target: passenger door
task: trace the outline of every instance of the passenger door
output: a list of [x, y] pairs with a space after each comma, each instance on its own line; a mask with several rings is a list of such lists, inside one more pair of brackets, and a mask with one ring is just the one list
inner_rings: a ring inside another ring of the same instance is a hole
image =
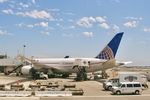
[[130, 93], [134, 92], [133, 84], [127, 84], [127, 86], [126, 93]]
[[123, 84], [121, 86], [121, 93], [126, 93], [126, 86], [127, 85]]

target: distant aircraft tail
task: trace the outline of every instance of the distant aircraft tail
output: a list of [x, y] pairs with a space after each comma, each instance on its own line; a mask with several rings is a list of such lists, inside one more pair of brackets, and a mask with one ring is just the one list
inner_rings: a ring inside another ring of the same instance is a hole
[[125, 32], [121, 32], [121, 33], [116, 34], [114, 37], [106, 46], [95, 58], [102, 59], [108, 59], [106, 60], [114, 59], [116, 55], [120, 42], [124, 33]]

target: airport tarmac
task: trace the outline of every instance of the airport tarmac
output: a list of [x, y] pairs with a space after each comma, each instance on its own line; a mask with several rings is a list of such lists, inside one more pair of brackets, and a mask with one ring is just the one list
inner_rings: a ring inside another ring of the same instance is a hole
[[[68, 84], [66, 83], [75, 84], [77, 88], [79, 88], [83, 89], [84, 93], [83, 96], [77, 96], [61, 97], [38, 97], [34, 96], [28, 97], [0, 97], [0, 100], [50, 100], [48, 99], [55, 100], [87, 100], [93, 100], [91, 99], [98, 100], [130, 100], [149, 100], [150, 96], [150, 90], [149, 88], [145, 90], [143, 91], [142, 95], [112, 95], [110, 91], [106, 91], [103, 89], [101, 80], [96, 80], [98, 81], [93, 80], [77, 82], [73, 80], [73, 78], [64, 79], [60, 78], [52, 78], [47, 80], [48, 81], [52, 81], [56, 82], [57, 81], [62, 83], [63, 84]], [[13, 83], [17, 82], [17, 84], [24, 84], [26, 88], [29, 84], [33, 83], [36, 83], [37, 81], [26, 79], [28, 78], [18, 76], [14, 76], [16, 75], [14, 74], [7, 76], [0, 74], [0, 84], [15, 84]], [[149, 87], [150, 87], [150, 82], [148, 82]]]
[[[106, 96], [104, 95], [108, 96], [111, 95], [111, 91], [106, 91], [103, 89], [102, 82], [98, 82], [102, 80], [100, 80], [94, 81], [96, 80], [83, 81], [77, 82], [72, 79], [68, 79], [56, 78], [51, 78], [53, 79], [49, 79], [46, 81], [57, 82], [58, 82], [64, 85], [65, 84], [75, 84], [77, 88], [79, 88], [83, 89], [84, 93], [83, 96]], [[17, 84], [24, 84], [25, 88], [26, 87], [30, 84], [34, 84], [38, 81], [31, 80], [33, 81], [29, 80], [26, 80], [27, 79], [25, 78], [13, 76], [12, 77], [10, 76], [2, 76], [4, 75], [0, 76], [0, 81], [1, 79], [0, 84], [4, 83], [2, 84], [9, 84], [17, 82]], [[144, 90], [142, 94], [150, 94], [150, 89], [145, 89], [147, 90]], [[150, 86], [150, 82], [148, 82], [149, 88]], [[23, 80], [24, 80], [26, 81], [20, 82]], [[38, 80], [41, 81], [43, 80]], [[19, 78], [19, 82], [18, 80]], [[44, 79], [43, 81], [45, 81]]]

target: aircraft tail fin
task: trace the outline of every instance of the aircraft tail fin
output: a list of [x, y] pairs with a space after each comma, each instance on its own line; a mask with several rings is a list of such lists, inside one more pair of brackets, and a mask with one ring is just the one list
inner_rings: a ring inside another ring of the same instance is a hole
[[121, 32], [121, 33], [116, 34], [114, 37], [106, 46], [95, 58], [102, 59], [108, 59], [106, 60], [114, 59], [116, 55], [120, 42], [124, 33], [125, 32]]

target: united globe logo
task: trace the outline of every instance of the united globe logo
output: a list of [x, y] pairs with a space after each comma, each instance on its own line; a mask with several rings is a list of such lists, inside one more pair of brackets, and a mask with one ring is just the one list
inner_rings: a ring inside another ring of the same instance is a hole
[[106, 46], [100, 54], [98, 58], [101, 59], [113, 59], [114, 57], [114, 55], [110, 47], [108, 46]]

